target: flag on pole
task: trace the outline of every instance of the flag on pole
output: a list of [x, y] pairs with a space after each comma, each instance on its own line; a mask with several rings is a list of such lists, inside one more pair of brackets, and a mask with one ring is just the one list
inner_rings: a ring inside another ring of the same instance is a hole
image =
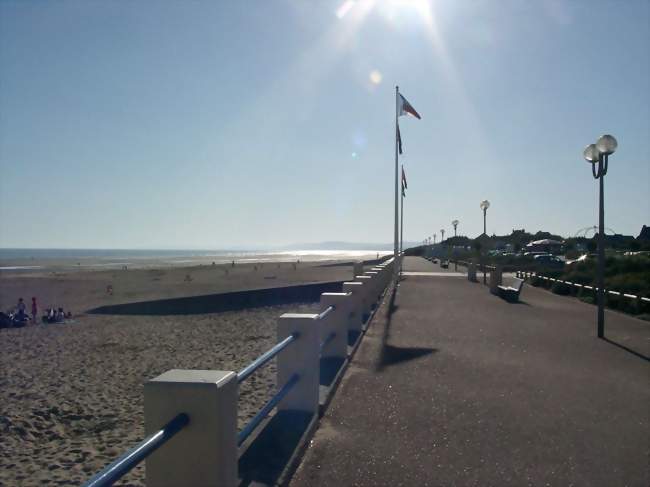
[[418, 113], [406, 99], [398, 92], [398, 116], [410, 115], [416, 117], [417, 119], [421, 119], [421, 117]]
[[403, 151], [402, 150], [402, 144], [401, 135], [399, 127], [399, 125], [397, 125], [397, 136], [398, 150], [400, 155], [402, 155]]
[[407, 182], [405, 172], [403, 166], [402, 167], [402, 177], [401, 182], [402, 192], [402, 196], [405, 197], [405, 191], [407, 188]]

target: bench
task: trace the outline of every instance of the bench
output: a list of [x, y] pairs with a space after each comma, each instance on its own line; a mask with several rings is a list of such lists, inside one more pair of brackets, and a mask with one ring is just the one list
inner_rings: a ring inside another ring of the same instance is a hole
[[512, 279], [513, 286], [507, 286], [499, 285], [498, 290], [499, 296], [507, 301], [512, 302], [517, 302], [524, 282], [522, 279], [516, 278]]

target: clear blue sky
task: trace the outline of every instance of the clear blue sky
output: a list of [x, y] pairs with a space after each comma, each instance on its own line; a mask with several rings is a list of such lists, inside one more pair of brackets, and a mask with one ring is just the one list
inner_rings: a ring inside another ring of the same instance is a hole
[[394, 87], [396, 83], [423, 118], [400, 119], [409, 187], [406, 203], [405, 239], [419, 241], [444, 227], [451, 235], [451, 219], [460, 219], [459, 233], [475, 236], [482, 232], [481, 200], [489, 198], [488, 233], [509, 233], [513, 228], [544, 229], [568, 235], [597, 221], [597, 185], [581, 155], [584, 147], [603, 133], [613, 133], [620, 142], [606, 178], [606, 225], [621, 233], [637, 235], [643, 223], [650, 224], [650, 3], [646, 0], [602, 1], [436, 0], [183, 2], [0, 1], [0, 247], [221, 248], [324, 241], [391, 242], [393, 219]]

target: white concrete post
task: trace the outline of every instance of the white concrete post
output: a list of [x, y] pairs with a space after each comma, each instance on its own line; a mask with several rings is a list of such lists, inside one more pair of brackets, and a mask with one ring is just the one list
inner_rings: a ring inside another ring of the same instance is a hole
[[363, 274], [363, 262], [355, 262], [353, 265], [353, 273], [352, 278], [353, 280], [355, 276]]
[[371, 277], [371, 303], [370, 301], [371, 308], [378, 301], [378, 297], [380, 292], [380, 281], [379, 272], [375, 271], [366, 271], [362, 275]]
[[333, 331], [336, 335], [323, 350], [321, 354], [321, 358], [326, 358], [333, 357], [342, 359], [346, 359], [347, 353], [348, 331], [351, 312], [352, 294], [348, 292], [342, 293], [322, 293], [320, 300], [320, 308], [321, 312], [325, 311], [329, 306], [334, 306], [334, 311], [326, 316], [321, 322], [321, 329], [320, 342], [326, 341]]
[[182, 370], [175, 369], [166, 372], [145, 384], [144, 391], [145, 435], [155, 432], [180, 413], [189, 415], [189, 423], [164, 445], [146, 459], [146, 486], [153, 487], [196, 485], [215, 487], [231, 487], [236, 485], [238, 477], [237, 448], [237, 410], [238, 388], [236, 373], [230, 371]]
[[278, 406], [279, 411], [286, 410], [301, 411], [318, 414], [320, 373], [319, 368], [319, 355], [320, 339], [318, 314], [303, 314], [285, 313], [279, 319], [277, 331], [279, 342], [294, 333], [299, 333], [299, 338], [277, 355], [277, 383], [278, 389], [285, 385], [294, 374], [298, 374], [299, 380], [281, 402]]
[[376, 271], [378, 274], [378, 285], [379, 289], [378, 292], [378, 296], [380, 296], [383, 292], [386, 286], [386, 272], [384, 268], [382, 267], [374, 267], [369, 270], [372, 271]]
[[371, 310], [371, 305], [373, 301], [373, 292], [372, 288], [373, 284], [371, 276], [359, 275], [355, 277], [355, 282], [362, 282], [364, 285], [362, 292], [363, 296], [362, 303], [363, 303], [362, 308], [363, 315], [369, 315]]
[[349, 331], [361, 332], [362, 328], [363, 320], [364, 292], [363, 288], [364, 284], [360, 282], [344, 282], [342, 286], [343, 293], [351, 293], [351, 306], [350, 318], [348, 323]]

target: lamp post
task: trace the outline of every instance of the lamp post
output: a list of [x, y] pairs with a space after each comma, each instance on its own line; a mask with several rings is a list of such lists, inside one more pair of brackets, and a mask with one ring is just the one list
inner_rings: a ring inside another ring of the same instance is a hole
[[[460, 222], [456, 219], [451, 222], [454, 229], [454, 237], [458, 236], [457, 235], [457, 227], [459, 223]], [[455, 249], [454, 250], [454, 268], [456, 272], [457, 270], [457, 261]], [[454, 242], [454, 244], [457, 244], [457, 242]]]
[[491, 203], [487, 200], [485, 200], [480, 203], [480, 207], [483, 212], [484, 220], [484, 231], [483, 233], [487, 235], [486, 230], [486, 213]]
[[594, 178], [599, 180], [599, 218], [598, 241], [597, 274], [597, 303], [598, 307], [597, 316], [597, 335], [600, 339], [604, 337], [604, 303], [605, 299], [604, 288], [605, 252], [604, 225], [604, 177], [608, 169], [608, 161], [609, 155], [613, 154], [617, 148], [617, 140], [611, 135], [602, 135], [595, 144], [591, 144], [586, 147], [583, 152], [584, 158], [592, 165], [592, 174]]
[[433, 242], [435, 246], [436, 242], [437, 235], [435, 232], [433, 235]]
[[445, 230], [443, 229], [440, 230], [441, 234], [441, 245], [444, 240], [444, 236]]

